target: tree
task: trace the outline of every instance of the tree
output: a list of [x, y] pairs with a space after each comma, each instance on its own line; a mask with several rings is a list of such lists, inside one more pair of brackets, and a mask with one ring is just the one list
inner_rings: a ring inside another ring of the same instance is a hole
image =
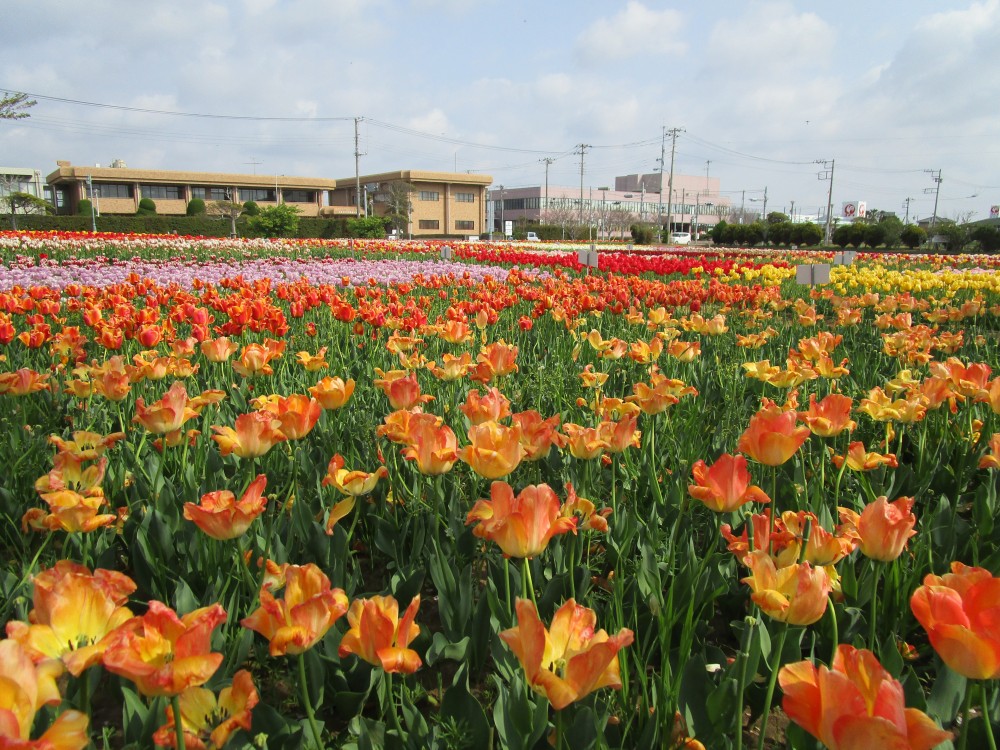
[[945, 246], [950, 253], [960, 253], [970, 239], [970, 234], [967, 228], [953, 221], [947, 220], [940, 220], [934, 229], [935, 236], [943, 239]]
[[824, 235], [823, 228], [816, 224], [808, 221], [807, 223], [795, 224], [792, 235], [792, 241], [800, 247], [817, 246], [823, 241]]
[[712, 229], [709, 234], [714, 244], [719, 245], [723, 244], [726, 235], [730, 225], [724, 220], [720, 220]]
[[230, 235], [233, 239], [237, 237], [236, 221], [242, 214], [244, 210], [244, 206], [238, 202], [234, 201], [213, 201], [206, 206], [206, 212], [211, 216], [217, 216], [229, 220], [231, 228]]
[[981, 225], [972, 230], [969, 237], [974, 241], [978, 242], [981, 250], [985, 253], [995, 253], [1000, 247], [1000, 227]]
[[251, 217], [259, 215], [260, 209], [257, 203], [251, 200], [247, 200], [243, 205], [242, 212], [246, 215]]
[[766, 223], [770, 225], [785, 223], [790, 221], [790, 217], [782, 212], [773, 211], [768, 213], [766, 219]]
[[50, 214], [55, 212], [55, 208], [49, 203], [43, 199], [29, 193], [23, 192], [14, 192], [7, 195], [7, 199], [10, 212], [12, 229], [17, 231], [16, 215], [18, 210], [25, 214], [34, 214], [43, 213]]
[[36, 105], [37, 101], [29, 99], [27, 94], [17, 92], [6, 94], [0, 98], [0, 119], [8, 119], [13, 120], [26, 118], [30, 116], [27, 110]]
[[412, 184], [404, 182], [391, 182], [384, 193], [386, 209], [386, 217], [399, 236], [406, 233], [412, 211], [412, 194], [417, 190]]
[[916, 225], [911, 224], [906, 226], [901, 230], [900, 239], [906, 247], [912, 250], [925, 242], [927, 238], [927, 232], [922, 228]]
[[155, 202], [150, 198], [142, 198], [139, 202], [137, 213], [137, 215], [146, 216], [156, 215], [157, 211]]
[[266, 207], [260, 210], [259, 214], [250, 218], [249, 223], [250, 229], [256, 234], [267, 237], [294, 237], [298, 229], [299, 219], [299, 208], [289, 203]]
[[346, 223], [348, 236], [356, 238], [371, 238], [380, 239], [384, 237], [386, 229], [386, 219], [382, 217], [373, 216], [348, 219]]

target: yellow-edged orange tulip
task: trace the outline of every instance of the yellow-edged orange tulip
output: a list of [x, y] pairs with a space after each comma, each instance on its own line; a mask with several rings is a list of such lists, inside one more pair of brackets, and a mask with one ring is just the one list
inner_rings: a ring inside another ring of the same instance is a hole
[[347, 616], [350, 627], [341, 640], [339, 650], [340, 658], [352, 654], [373, 665], [380, 666], [385, 672], [408, 674], [415, 672], [422, 664], [420, 657], [409, 645], [420, 634], [420, 627], [414, 622], [420, 603], [419, 594], [414, 597], [400, 618], [398, 602], [391, 596], [375, 596], [368, 599], [357, 599], [351, 603]]
[[531, 558], [541, 553], [553, 537], [570, 532], [576, 533], [576, 518], [570, 513], [564, 513], [559, 499], [551, 488], [545, 484], [526, 486], [516, 497], [510, 485], [505, 482], [496, 481], [491, 484], [490, 500], [481, 499], [476, 502], [466, 517], [466, 525], [479, 522], [472, 532], [478, 537], [493, 540], [508, 557]]
[[817, 403], [816, 394], [810, 394], [809, 408], [805, 411], [799, 412], [798, 418], [808, 426], [812, 433], [821, 437], [833, 437], [841, 434], [844, 430], [851, 431], [857, 426], [856, 422], [850, 419], [853, 401], [850, 397], [834, 393], [827, 396]]
[[545, 696], [557, 711], [601, 688], [620, 689], [622, 685], [619, 670], [618, 651], [634, 642], [632, 630], [624, 628], [614, 635], [596, 629], [596, 615], [594, 611], [577, 604], [573, 598], [567, 601], [555, 612], [548, 631], [539, 618], [533, 601], [519, 598], [515, 603], [518, 625], [500, 633], [500, 637], [514, 653], [524, 669], [529, 683], [536, 692]]
[[994, 433], [991, 437], [988, 444], [988, 450], [981, 458], [978, 464], [978, 468], [983, 469], [1000, 469], [1000, 433]]
[[539, 412], [532, 410], [512, 414], [512, 424], [520, 429], [520, 439], [524, 461], [535, 461], [543, 459], [548, 456], [552, 446], [562, 447], [565, 443], [564, 437], [557, 432], [561, 416], [557, 415], [544, 419]]
[[267, 480], [266, 475], [259, 475], [249, 485], [241, 498], [237, 500], [235, 494], [227, 490], [215, 491], [203, 494], [198, 504], [189, 502], [184, 505], [183, 512], [184, 518], [191, 521], [208, 536], [218, 540], [235, 539], [246, 533], [254, 519], [261, 515], [266, 508], [267, 500], [263, 495]]
[[848, 468], [856, 472], [869, 471], [883, 465], [892, 468], [896, 468], [898, 464], [895, 454], [880, 454], [867, 451], [863, 442], [856, 441], [849, 444], [847, 453], [843, 456], [833, 455], [830, 460], [839, 470], [846, 460]]
[[322, 413], [322, 407], [317, 399], [301, 394], [291, 394], [287, 396], [280, 396], [264, 407], [263, 411], [270, 412], [279, 423], [278, 429], [288, 440], [297, 440], [306, 436], [313, 428], [318, 421]]
[[141, 397], [136, 399], [136, 415], [132, 421], [142, 425], [145, 429], [154, 434], [164, 434], [180, 430], [184, 423], [197, 415], [197, 411], [190, 406], [188, 394], [184, 385], [181, 381], [175, 381], [165, 395], [158, 401], [147, 407]]
[[271, 413], [264, 411], [257, 411], [241, 415], [235, 419], [235, 427], [213, 425], [212, 429], [216, 434], [211, 437], [218, 445], [222, 456], [234, 454], [241, 458], [254, 458], [264, 455], [276, 444], [285, 440], [285, 436], [278, 428], [280, 423]]
[[219, 363], [227, 361], [240, 349], [239, 344], [233, 342], [227, 337], [224, 336], [213, 339], [200, 342], [200, 350], [210, 362]]
[[917, 709], [905, 707], [904, 689], [878, 661], [872, 652], [841, 643], [837, 648], [832, 668], [803, 661], [784, 666], [780, 669], [778, 678], [783, 694], [782, 708], [789, 718], [819, 740], [830, 750], [853, 750], [861, 748], [890, 748], [901, 750], [930, 750], [953, 736], [942, 730], [925, 714]]
[[743, 579], [752, 589], [751, 599], [772, 619], [794, 625], [810, 625], [819, 620], [826, 611], [831, 585], [830, 579], [822, 568], [816, 568], [806, 562], [791, 564], [778, 569], [766, 550], [754, 550], [743, 559], [751, 571], [751, 575]]
[[344, 457], [336, 453], [329, 462], [326, 475], [322, 481], [323, 486], [331, 485], [344, 495], [355, 497], [366, 495], [373, 491], [379, 480], [388, 476], [388, 471], [386, 467], [382, 466], [372, 473], [355, 470], [344, 470]]
[[492, 421], [469, 427], [468, 434], [470, 444], [458, 450], [458, 458], [469, 465], [476, 473], [488, 479], [498, 479], [511, 473], [519, 464], [523, 456], [523, 450], [520, 444], [520, 430], [517, 426], [507, 427]]
[[348, 598], [340, 588], [333, 589], [327, 576], [315, 565], [310, 563], [302, 566], [290, 565], [285, 569], [285, 591], [283, 600], [276, 599], [268, 588], [262, 588], [259, 594], [260, 607], [241, 622], [242, 626], [255, 631], [267, 638], [270, 644], [269, 649], [271, 656], [303, 653], [315, 645], [347, 610]]
[[392, 371], [382, 374], [381, 378], [373, 382], [386, 396], [394, 410], [409, 410], [435, 399], [430, 394], [422, 394], [415, 372], [399, 376], [392, 377], [403, 371]]
[[940, 576], [929, 574], [911, 597], [910, 603], [913, 614], [927, 633], [932, 646], [949, 668], [969, 679], [987, 680], [1000, 678], [1000, 629], [997, 625], [1000, 614], [1000, 580], [985, 569], [952, 562], [951, 573]]
[[699, 460], [692, 466], [693, 484], [688, 486], [688, 493], [715, 512], [732, 512], [750, 502], [770, 503], [770, 498], [760, 487], [750, 484], [751, 480], [745, 456], [739, 455], [722, 454], [710, 468], [703, 460]]
[[442, 425], [440, 420], [434, 414], [410, 414], [403, 439], [407, 445], [402, 452], [405, 459], [415, 461], [420, 472], [429, 475], [440, 475], [449, 472], [458, 458], [457, 438], [453, 430], [446, 425]]
[[902, 497], [890, 503], [885, 496], [881, 496], [873, 502], [867, 505], [859, 515], [847, 509], [840, 509], [841, 519], [855, 527], [862, 554], [872, 559], [887, 562], [897, 559], [905, 548], [909, 539], [917, 533], [914, 529], [917, 520], [912, 511], [914, 498]]
[[771, 466], [778, 466], [789, 460], [798, 450], [810, 435], [809, 427], [796, 427], [797, 413], [791, 410], [785, 411], [776, 407], [759, 410], [750, 420], [748, 427], [740, 437], [737, 448], [739, 452], [744, 453], [760, 463]]
[[459, 406], [459, 410], [463, 413], [472, 425], [477, 425], [490, 421], [498, 422], [511, 414], [509, 401], [496, 387], [492, 387], [484, 394], [476, 390], [469, 391], [465, 403]]
[[[222, 748], [229, 740], [232, 734], [240, 729], [249, 732], [251, 728], [252, 711], [259, 701], [259, 695], [249, 671], [240, 669], [233, 677], [232, 685], [221, 690], [218, 697], [210, 690], [200, 687], [190, 687], [178, 696], [186, 748]], [[153, 734], [154, 744], [161, 747], [177, 747], [175, 715], [171, 704], [166, 707], [166, 723]]]

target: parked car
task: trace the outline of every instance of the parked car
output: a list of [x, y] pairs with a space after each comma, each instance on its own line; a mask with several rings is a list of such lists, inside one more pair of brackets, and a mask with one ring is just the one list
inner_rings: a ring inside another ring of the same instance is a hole
[[670, 241], [672, 244], [683, 245], [688, 245], [691, 241], [691, 233], [687, 232], [672, 232], [670, 235]]
[[526, 241], [533, 242], [539, 242], [540, 239], [536, 232], [529, 231], [526, 235]]

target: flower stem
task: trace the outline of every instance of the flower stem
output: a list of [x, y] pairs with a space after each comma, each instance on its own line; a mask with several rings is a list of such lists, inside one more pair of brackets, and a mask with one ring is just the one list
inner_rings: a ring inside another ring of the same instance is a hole
[[739, 655], [740, 663], [738, 678], [736, 707], [735, 746], [735, 750], [742, 750], [743, 744], [743, 708], [746, 677], [747, 661], [749, 657], [749, 648], [752, 631], [756, 623], [756, 618], [752, 615], [744, 618], [744, 631], [742, 635]]
[[877, 588], [878, 582], [881, 572], [881, 565], [878, 561], [873, 561], [873, 568], [874, 572], [873, 576], [870, 607], [869, 624], [869, 635], [868, 642], [869, 648], [873, 653], [877, 653], [876, 630], [876, 617], [878, 601]]
[[993, 732], [987, 697], [986, 681], [984, 679], [980, 684], [982, 707], [982, 714], [986, 731], [987, 739], [990, 750], [997, 750], [997, 744]]
[[316, 722], [311, 700], [309, 694], [306, 673], [304, 653], [298, 654], [298, 665], [300, 688], [301, 693], [308, 720], [317, 750], [323, 750], [323, 745], [320, 730]]
[[763, 709], [758, 746], [758, 750], [763, 750], [765, 745], [766, 732], [770, 715], [771, 707], [783, 650], [788, 630], [788, 626], [787, 622], [782, 622], [776, 649], [773, 653], [774, 655], [774, 663], [772, 667]]
[[394, 697], [393, 684], [393, 672], [385, 672], [386, 688], [386, 701], [387, 707], [392, 719], [393, 726], [399, 738], [400, 742], [404, 742], [404, 733], [399, 718]]
[[185, 736], [184, 734], [182, 716], [179, 701], [179, 694], [174, 694], [171, 698], [171, 702], [174, 718], [175, 740], [176, 738], [175, 747], [179, 750], [186, 750]]
[[969, 722], [972, 697], [972, 687], [967, 683], [963, 702], [961, 730], [958, 746], [958, 750], [966, 750], [968, 743], [968, 739], [970, 732]]

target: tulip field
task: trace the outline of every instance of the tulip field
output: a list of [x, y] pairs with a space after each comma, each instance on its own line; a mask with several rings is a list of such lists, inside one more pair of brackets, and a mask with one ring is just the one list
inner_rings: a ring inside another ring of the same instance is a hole
[[0, 232], [0, 627], [0, 748], [434, 748], [438, 749], [773, 748], [995, 748], [1000, 724], [1000, 260], [992, 256], [860, 254], [816, 287], [796, 284], [796, 266], [834, 262], [825, 252], [600, 247], [597, 268], [580, 266], [576, 246], [507, 244], [327, 240], [223, 240], [192, 237]]

